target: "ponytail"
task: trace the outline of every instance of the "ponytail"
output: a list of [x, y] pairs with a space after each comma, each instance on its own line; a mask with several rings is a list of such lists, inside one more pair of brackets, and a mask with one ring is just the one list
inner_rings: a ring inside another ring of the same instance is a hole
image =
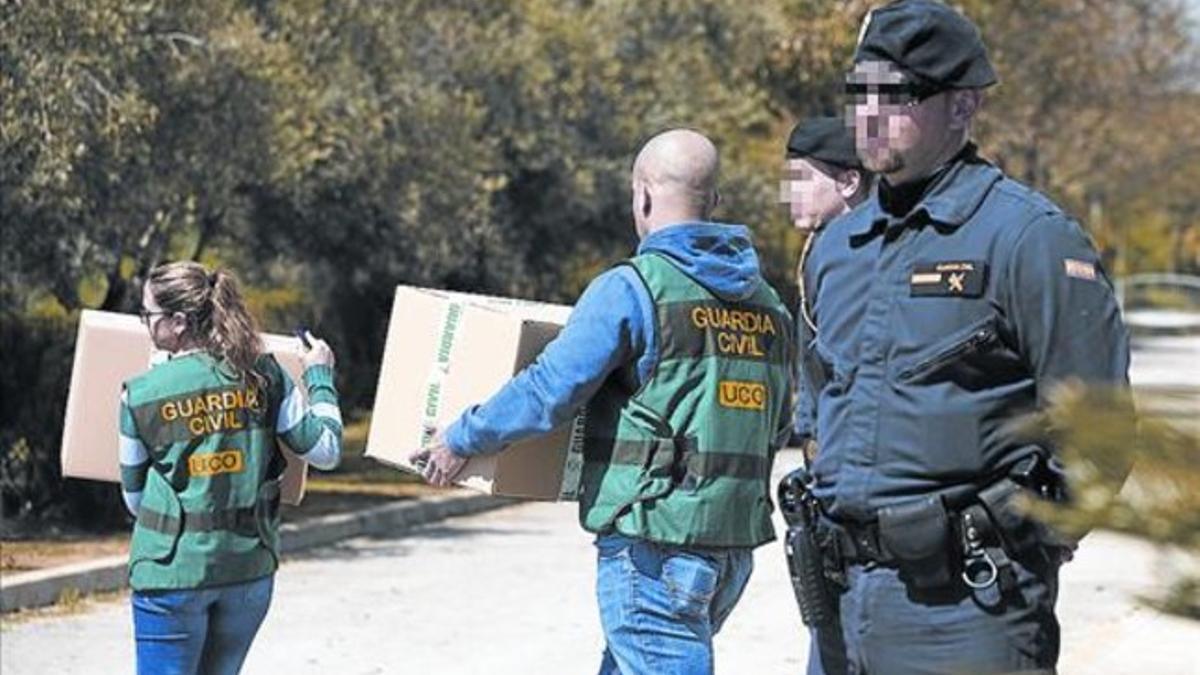
[[193, 262], [177, 262], [158, 266], [151, 271], [146, 280], [154, 299], [165, 311], [186, 315], [188, 337], [212, 356], [233, 370], [233, 374], [239, 379], [265, 390], [266, 378], [254, 368], [263, 348], [256, 322], [245, 306], [236, 277], [224, 270], [216, 270], [210, 273], [203, 266]]
[[210, 297], [210, 320], [207, 335], [199, 336], [211, 354], [228, 363], [241, 378], [262, 387], [262, 377], [255, 369], [256, 362], [263, 349], [257, 325], [253, 317], [245, 307], [236, 278], [225, 270], [216, 270], [207, 277], [211, 286]]

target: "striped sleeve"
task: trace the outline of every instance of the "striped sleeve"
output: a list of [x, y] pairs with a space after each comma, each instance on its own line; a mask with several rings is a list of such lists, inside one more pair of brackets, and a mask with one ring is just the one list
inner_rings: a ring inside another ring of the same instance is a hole
[[305, 370], [303, 377], [308, 391], [309, 405], [305, 405], [302, 393], [284, 373], [284, 395], [276, 425], [276, 431], [295, 453], [317, 468], [329, 470], [335, 468], [340, 463], [342, 431], [343, 425], [334, 382], [333, 369], [327, 366], [315, 365]]
[[136, 516], [143, 492], [150, 463], [148, 450], [139, 437], [133, 415], [128, 403], [127, 393], [123, 392], [121, 397], [119, 415], [119, 460], [123, 499], [130, 513]]

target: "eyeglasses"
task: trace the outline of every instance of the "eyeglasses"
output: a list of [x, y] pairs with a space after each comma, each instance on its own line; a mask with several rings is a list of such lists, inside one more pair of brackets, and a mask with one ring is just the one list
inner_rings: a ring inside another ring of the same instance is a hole
[[904, 107], [915, 107], [925, 100], [935, 95], [939, 92], [929, 87], [910, 82], [885, 82], [875, 83], [847, 80], [844, 85], [844, 92], [853, 105], [865, 105], [868, 101], [868, 96], [875, 96], [879, 106]]
[[163, 311], [149, 311], [142, 309], [139, 313], [142, 323], [148, 327], [150, 324], [150, 320], [152, 316], [169, 314], [171, 312]]

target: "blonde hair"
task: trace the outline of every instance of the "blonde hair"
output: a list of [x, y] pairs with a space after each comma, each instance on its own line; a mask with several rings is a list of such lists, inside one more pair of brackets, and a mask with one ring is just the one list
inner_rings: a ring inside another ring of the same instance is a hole
[[147, 278], [150, 293], [156, 302], [165, 312], [184, 314], [187, 322], [186, 335], [212, 355], [232, 368], [236, 376], [261, 388], [265, 385], [264, 377], [254, 369], [263, 348], [257, 323], [245, 306], [236, 277], [226, 270], [218, 269], [211, 272], [198, 263], [186, 261], [163, 264], [151, 270]]

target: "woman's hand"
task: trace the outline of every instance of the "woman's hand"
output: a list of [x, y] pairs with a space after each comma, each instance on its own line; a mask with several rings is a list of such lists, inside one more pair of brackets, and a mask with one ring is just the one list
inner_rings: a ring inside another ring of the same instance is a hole
[[305, 336], [310, 346], [300, 355], [306, 369], [313, 366], [320, 365], [328, 366], [332, 368], [335, 364], [335, 355], [328, 343], [316, 337], [310, 331], [305, 331]]

